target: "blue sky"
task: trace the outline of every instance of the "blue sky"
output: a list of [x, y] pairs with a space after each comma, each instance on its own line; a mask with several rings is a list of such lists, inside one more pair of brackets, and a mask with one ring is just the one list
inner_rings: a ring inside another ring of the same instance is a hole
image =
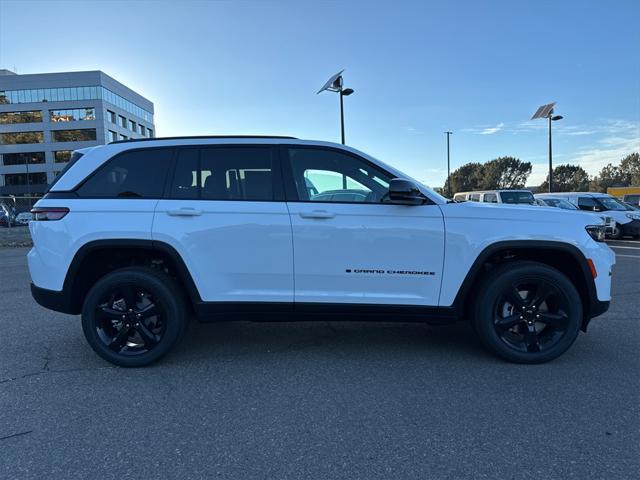
[[566, 118], [554, 124], [554, 162], [580, 164], [592, 173], [640, 147], [640, 1], [508, 1], [468, 2], [244, 1], [224, 2], [202, 1], [51, 1], [41, 2], [0, 0], [0, 68], [16, 68], [19, 73], [101, 69], [155, 102], [157, 135], [208, 134], [284, 134], [339, 142], [338, 98], [334, 93], [314, 94], [329, 76], [344, 67], [346, 85], [355, 89], [355, 94], [345, 100], [347, 143], [394, 165], [432, 186], [442, 185], [446, 174], [446, 143], [443, 131], [452, 129], [452, 169], [470, 161], [486, 161], [501, 155], [512, 155], [535, 164], [529, 184], [541, 182], [546, 174], [547, 142], [545, 121], [528, 121], [535, 109], [543, 103], [558, 101], [556, 112]]

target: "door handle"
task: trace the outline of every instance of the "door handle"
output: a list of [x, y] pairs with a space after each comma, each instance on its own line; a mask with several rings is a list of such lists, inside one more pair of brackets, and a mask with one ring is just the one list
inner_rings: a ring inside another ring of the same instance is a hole
[[300, 217], [304, 218], [315, 219], [329, 219], [335, 217], [335, 213], [330, 212], [325, 210], [315, 210], [308, 212], [299, 212]]
[[173, 210], [169, 210], [168, 209], [167, 214], [171, 216], [198, 216], [202, 215], [202, 211], [191, 208], [181, 208], [179, 209]]

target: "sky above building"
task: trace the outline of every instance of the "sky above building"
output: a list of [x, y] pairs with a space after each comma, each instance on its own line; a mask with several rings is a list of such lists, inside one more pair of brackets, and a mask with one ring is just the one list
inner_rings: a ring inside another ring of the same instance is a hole
[[0, 66], [23, 73], [102, 70], [154, 102], [158, 136], [212, 134], [277, 134], [339, 142], [339, 97], [332, 93], [315, 94], [330, 75], [344, 68], [345, 85], [356, 90], [345, 102], [347, 143], [395, 166], [430, 185], [442, 186], [446, 175], [446, 140], [443, 132], [450, 129], [452, 170], [466, 162], [483, 162], [506, 154], [534, 164], [528, 184], [539, 184], [547, 174], [547, 126], [545, 120], [528, 120], [540, 104], [557, 101], [556, 113], [566, 118], [554, 124], [554, 164], [577, 163], [593, 175], [603, 166], [640, 148], [640, 1], [489, 1], [412, 2], [304, 1], [55, 1], [0, 0]]

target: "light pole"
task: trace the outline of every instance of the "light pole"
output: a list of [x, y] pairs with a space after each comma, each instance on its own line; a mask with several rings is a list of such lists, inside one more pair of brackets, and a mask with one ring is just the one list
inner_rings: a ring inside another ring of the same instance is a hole
[[548, 119], [548, 147], [549, 171], [548, 192], [552, 192], [553, 177], [552, 146], [552, 122], [563, 119], [563, 116], [559, 115], [553, 115], [554, 113], [555, 102], [549, 104], [543, 105], [535, 112], [531, 119], [545, 118]]
[[354, 93], [354, 90], [350, 88], [344, 88], [342, 74], [345, 70], [341, 70], [340, 72], [332, 76], [317, 93], [318, 94], [326, 90], [339, 93], [340, 109], [341, 140], [341, 144], [345, 144], [344, 112], [343, 97], [348, 96]]
[[454, 134], [450, 131], [445, 131], [446, 136], [447, 140], [447, 190], [448, 198], [451, 198], [450, 167], [450, 135]]

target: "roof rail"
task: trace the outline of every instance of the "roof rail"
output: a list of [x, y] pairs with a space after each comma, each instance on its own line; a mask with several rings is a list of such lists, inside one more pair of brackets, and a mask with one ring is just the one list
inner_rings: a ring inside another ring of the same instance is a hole
[[162, 137], [143, 138], [135, 139], [120, 140], [109, 142], [109, 144], [114, 144], [149, 141], [163, 140], [202, 139], [250, 139], [254, 138], [259, 139], [297, 139], [296, 137], [288, 136], [279, 136], [257, 135], [205, 135], [201, 136], [184, 136]]

